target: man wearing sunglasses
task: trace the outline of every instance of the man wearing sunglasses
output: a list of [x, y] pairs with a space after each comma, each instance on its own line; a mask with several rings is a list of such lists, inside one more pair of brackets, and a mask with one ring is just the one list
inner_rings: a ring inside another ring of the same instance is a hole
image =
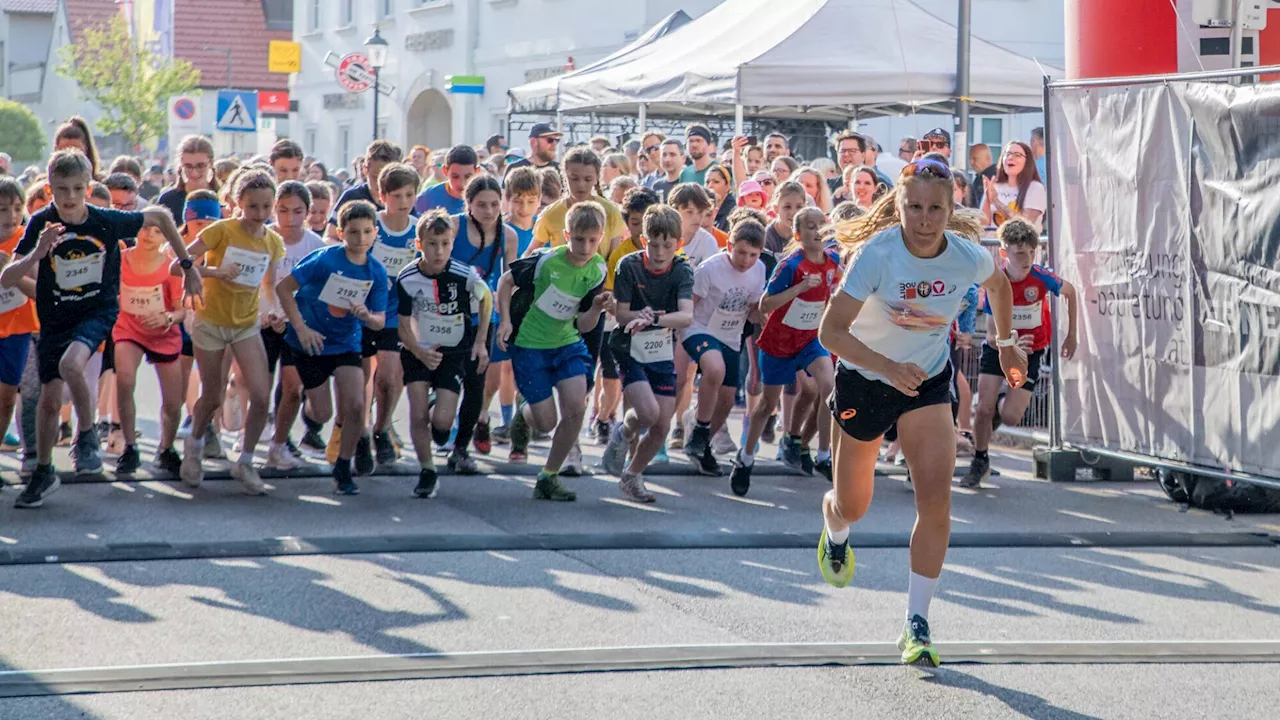
[[662, 133], [650, 131], [644, 134], [641, 140], [640, 156], [646, 159], [651, 171], [641, 179], [641, 185], [652, 189], [655, 183], [667, 176], [661, 165], [661, 147], [666, 138]]
[[927, 132], [918, 144], [917, 153], [927, 154], [931, 152], [940, 154], [945, 157], [949, 164], [952, 158], [951, 137], [948, 131], [941, 128], [936, 128]]
[[557, 148], [562, 139], [563, 134], [555, 130], [550, 123], [535, 123], [530, 130], [529, 137], [530, 152], [528, 156], [507, 164], [506, 169], [508, 173], [515, 168], [528, 166], [538, 170], [547, 167], [559, 168], [559, 164], [555, 160]]

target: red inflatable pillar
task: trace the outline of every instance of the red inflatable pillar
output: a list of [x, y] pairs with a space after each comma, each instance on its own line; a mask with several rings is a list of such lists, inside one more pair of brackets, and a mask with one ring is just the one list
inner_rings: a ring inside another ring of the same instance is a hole
[[1177, 19], [1173, 4], [1168, 0], [1065, 0], [1065, 40], [1066, 78], [1071, 79], [1174, 73], [1178, 71]]

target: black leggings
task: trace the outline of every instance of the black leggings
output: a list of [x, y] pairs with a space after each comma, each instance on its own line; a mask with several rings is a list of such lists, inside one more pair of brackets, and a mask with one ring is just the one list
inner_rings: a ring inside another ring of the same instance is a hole
[[[487, 373], [478, 372], [478, 364], [468, 358], [464, 364], [465, 368], [458, 420], [458, 429], [454, 447], [465, 451], [473, 436], [476, 425], [481, 415]], [[489, 335], [489, 343], [492, 348], [492, 337], [494, 329], [491, 324]]]

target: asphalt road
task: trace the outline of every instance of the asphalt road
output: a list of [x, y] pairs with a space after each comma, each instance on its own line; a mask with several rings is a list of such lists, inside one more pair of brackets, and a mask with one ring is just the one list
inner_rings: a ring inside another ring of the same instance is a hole
[[[879, 545], [858, 550], [858, 576], [847, 590], [828, 587], [817, 572], [813, 549], [797, 543], [752, 547], [756, 533], [802, 538], [817, 533], [822, 482], [777, 471], [760, 474], [747, 499], [731, 495], [726, 481], [697, 477], [680, 461], [649, 479], [659, 503], [641, 507], [621, 500], [611, 477], [568, 480], [580, 495], [576, 504], [554, 505], [530, 501], [532, 475], [507, 465], [482, 478], [445, 477], [439, 499], [414, 500], [411, 475], [363, 478], [361, 496], [336, 498], [326, 477], [273, 478], [267, 498], [243, 498], [231, 482], [213, 481], [195, 492], [161, 480], [66, 485], [39, 511], [16, 511], [0, 493], [0, 605], [6, 609], [0, 668], [17, 671], [166, 664], [192, 663], [494, 651], [772, 643], [893, 642], [903, 622], [908, 555], [901, 543], [913, 521], [913, 501], [896, 468], [884, 466], [871, 512], [852, 534]], [[1280, 671], [1275, 664], [956, 664], [932, 673], [887, 666], [698, 669], [169, 690], [0, 699], [0, 718], [343, 718], [476, 717], [565, 718], [820, 717], [824, 716], [1034, 718], [1243, 717], [1280, 704]], [[1209, 546], [1186, 534], [1162, 547], [1123, 547], [1079, 541], [1115, 532], [1280, 535], [1278, 516], [1219, 516], [1170, 504], [1152, 482], [1053, 484], [1032, 479], [1027, 453], [1005, 449], [992, 455], [1002, 474], [979, 491], [956, 490], [953, 502], [954, 547], [930, 614], [936, 642], [1135, 642], [1280, 640], [1280, 545]], [[369, 551], [376, 541], [425, 542], [447, 538], [521, 545], [532, 538], [575, 533], [602, 543], [628, 532], [700, 540], [729, 536], [748, 539], [738, 549], [641, 549]], [[315, 541], [305, 554], [253, 553], [252, 542], [285, 537]], [[161, 545], [229, 554], [167, 560], [146, 557]], [[59, 553], [103, 551], [105, 562], [67, 562]], [[997, 547], [975, 547], [965, 539], [1004, 532]], [[5, 564], [4, 552], [45, 558], [42, 564]], [[153, 385], [146, 383], [140, 407], [154, 407]], [[1047, 536], [1067, 539], [1050, 548], [1032, 541]]]

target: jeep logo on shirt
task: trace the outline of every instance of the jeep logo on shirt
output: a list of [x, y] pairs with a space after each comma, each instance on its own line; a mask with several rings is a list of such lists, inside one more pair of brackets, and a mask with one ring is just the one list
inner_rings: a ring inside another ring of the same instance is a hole
[[443, 303], [437, 303], [429, 301], [424, 296], [420, 295], [414, 298], [413, 309], [415, 315], [426, 313], [435, 313], [441, 315], [452, 315], [459, 313], [459, 304], [456, 300], [451, 302]]

